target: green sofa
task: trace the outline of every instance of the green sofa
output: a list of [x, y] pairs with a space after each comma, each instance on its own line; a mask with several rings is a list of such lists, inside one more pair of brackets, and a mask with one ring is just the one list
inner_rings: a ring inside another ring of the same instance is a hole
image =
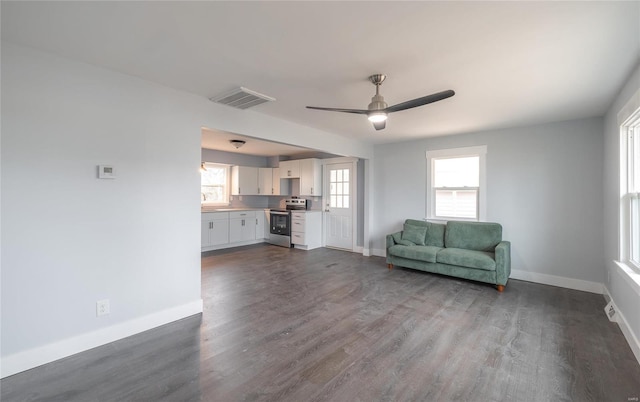
[[499, 292], [503, 291], [511, 272], [510, 261], [510, 242], [502, 240], [502, 227], [499, 223], [450, 221], [445, 224], [441, 224], [411, 219], [406, 219], [402, 231], [386, 236], [386, 259], [390, 270], [394, 265], [488, 283], [495, 285]]

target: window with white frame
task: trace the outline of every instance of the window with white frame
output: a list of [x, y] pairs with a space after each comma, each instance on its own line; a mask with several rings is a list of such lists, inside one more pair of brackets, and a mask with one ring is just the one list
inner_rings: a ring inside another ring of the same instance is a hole
[[349, 192], [350, 184], [350, 180], [349, 175], [350, 169], [330, 169], [329, 186], [329, 208], [350, 208], [350, 196]]
[[638, 109], [621, 128], [621, 209], [621, 259], [640, 271], [640, 109]]
[[442, 219], [471, 220], [476, 221], [484, 219], [486, 208], [485, 164], [486, 146], [470, 147], [431, 151], [427, 151], [427, 219]]
[[229, 205], [229, 187], [230, 170], [228, 165], [212, 163], [203, 163], [204, 169], [201, 169], [201, 203], [209, 205]]

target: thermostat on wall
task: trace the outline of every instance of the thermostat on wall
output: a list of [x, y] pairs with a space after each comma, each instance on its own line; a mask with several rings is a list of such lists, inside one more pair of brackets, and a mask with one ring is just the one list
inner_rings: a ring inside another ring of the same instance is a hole
[[115, 170], [113, 166], [109, 165], [99, 165], [98, 168], [98, 178], [103, 179], [115, 179]]

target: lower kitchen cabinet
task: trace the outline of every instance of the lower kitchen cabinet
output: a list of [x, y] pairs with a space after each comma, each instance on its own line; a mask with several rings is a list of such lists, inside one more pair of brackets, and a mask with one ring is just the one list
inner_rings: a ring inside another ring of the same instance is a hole
[[263, 242], [268, 236], [268, 225], [265, 224], [265, 215], [269, 213], [262, 210], [241, 210], [243, 211], [221, 212], [205, 212], [201, 213], [201, 252], [233, 247]]
[[265, 215], [266, 214], [261, 211], [255, 211], [255, 239], [264, 239], [269, 237], [265, 235]]
[[[262, 242], [269, 238], [269, 212], [261, 210], [243, 210], [227, 212], [202, 212], [201, 231], [201, 252], [253, 244]], [[300, 211], [291, 213], [291, 241], [295, 248], [307, 250], [322, 247], [322, 211]]]
[[201, 245], [202, 249], [229, 243], [229, 212], [216, 212], [214, 213], [202, 213], [201, 222]]
[[303, 212], [292, 212], [291, 241], [294, 247], [309, 250], [317, 248], [322, 246], [322, 211], [307, 211]]
[[256, 239], [256, 216], [255, 211], [236, 211], [230, 212], [229, 221], [229, 243], [243, 242]]

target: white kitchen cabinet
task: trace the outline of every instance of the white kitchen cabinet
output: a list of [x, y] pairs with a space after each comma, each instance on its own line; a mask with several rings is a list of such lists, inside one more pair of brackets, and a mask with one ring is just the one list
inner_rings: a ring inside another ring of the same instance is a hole
[[273, 168], [258, 168], [258, 195], [273, 195], [274, 191], [273, 180]]
[[243, 242], [257, 239], [256, 238], [256, 226], [255, 221], [256, 215], [255, 211], [235, 211], [229, 213], [229, 242], [232, 243]]
[[[322, 168], [320, 160], [315, 158], [310, 158], [308, 159], [304, 159], [279, 162], [280, 178], [285, 179], [299, 178], [299, 186], [300, 186], [298, 194], [304, 196], [322, 196]], [[291, 181], [283, 180], [289, 185]], [[286, 194], [282, 191], [281, 189], [281, 194]], [[285, 191], [288, 193], [289, 189]]]
[[258, 195], [258, 168], [254, 167], [238, 166], [232, 166], [232, 175], [231, 173], [232, 182], [231, 195]]
[[265, 210], [263, 215], [264, 219], [264, 224], [263, 237], [268, 240], [270, 235], [270, 212], [267, 208], [267, 210]]
[[263, 239], [267, 238], [265, 235], [265, 214], [260, 211], [256, 211], [255, 214], [255, 239]]
[[294, 246], [306, 250], [311, 250], [322, 246], [322, 211], [306, 211], [304, 212], [292, 212], [292, 222], [291, 241]]
[[289, 195], [290, 187], [290, 180], [282, 180], [280, 173], [280, 168], [272, 168], [272, 177], [273, 195]]
[[214, 213], [201, 213], [201, 248], [203, 249], [225, 244], [229, 243], [229, 212], [216, 212]]
[[300, 160], [291, 160], [289, 161], [280, 161], [279, 164], [280, 174], [280, 178], [284, 179], [291, 178], [300, 178]]
[[299, 160], [300, 164], [300, 195], [307, 196], [318, 196], [322, 195], [322, 167], [319, 159], [311, 158], [313, 159], [305, 159]]
[[258, 168], [258, 195], [288, 195], [290, 186], [289, 185], [289, 181], [285, 180], [283, 181], [280, 176], [280, 168]]

